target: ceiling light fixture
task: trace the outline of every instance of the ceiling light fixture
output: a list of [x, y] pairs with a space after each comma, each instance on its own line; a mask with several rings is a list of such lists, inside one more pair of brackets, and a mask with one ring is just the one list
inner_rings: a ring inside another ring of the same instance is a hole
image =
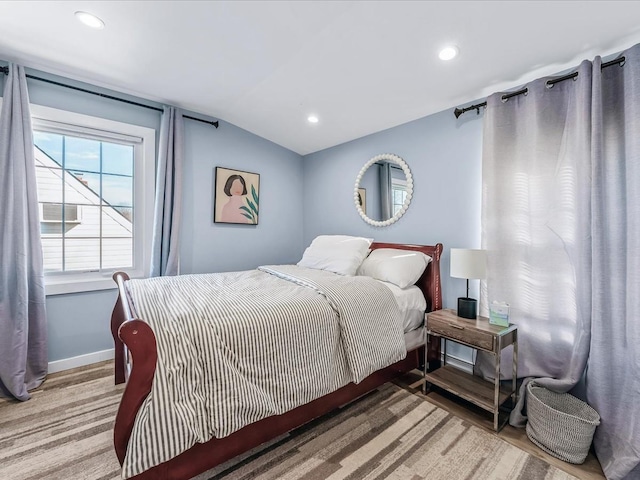
[[446, 61], [450, 60], [454, 58], [458, 55], [459, 51], [457, 47], [455, 46], [450, 46], [443, 48], [439, 53], [439, 58], [444, 61]]
[[105, 27], [105, 23], [101, 19], [94, 15], [86, 12], [81, 11], [77, 11], [75, 14], [76, 18], [85, 25], [95, 29], [102, 29]]
[[309, 115], [307, 119], [309, 123], [311, 123], [315, 124], [319, 122], [319, 118], [318, 117], [314, 115]]

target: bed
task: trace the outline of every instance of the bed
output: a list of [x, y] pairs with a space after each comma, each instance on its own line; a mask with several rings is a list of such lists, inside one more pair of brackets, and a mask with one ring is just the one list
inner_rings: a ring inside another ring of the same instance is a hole
[[[424, 361], [424, 344], [426, 336], [421, 325], [416, 328], [406, 326], [415, 319], [405, 321], [405, 334], [406, 356], [390, 365], [372, 371], [362, 370], [355, 382], [350, 382], [316, 398], [277, 414], [270, 415], [214, 438], [202, 439], [176, 455], [141, 471], [128, 469], [126, 477], [140, 479], [188, 479], [295, 428], [359, 397], [402, 374], [419, 367]], [[159, 343], [150, 324], [134, 316], [142, 309], [127, 274], [120, 272], [113, 275], [120, 291], [111, 319], [111, 327], [115, 345], [115, 384], [127, 383], [116, 417], [114, 428], [114, 446], [120, 464], [124, 466], [128, 447], [132, 448], [134, 435], [138, 432], [140, 421], [136, 425], [136, 418], [148, 416], [147, 410], [152, 390], [160, 380], [154, 381], [157, 366]], [[431, 261], [415, 285], [421, 290], [426, 301], [426, 312], [442, 308], [440, 273], [440, 258], [442, 251], [442, 243], [431, 246], [410, 245], [373, 242], [370, 249], [398, 249], [421, 252], [431, 257]], [[429, 367], [436, 367], [439, 360], [439, 339], [432, 337], [427, 360]], [[281, 271], [267, 273], [281, 275]], [[402, 303], [398, 296], [396, 302]]]

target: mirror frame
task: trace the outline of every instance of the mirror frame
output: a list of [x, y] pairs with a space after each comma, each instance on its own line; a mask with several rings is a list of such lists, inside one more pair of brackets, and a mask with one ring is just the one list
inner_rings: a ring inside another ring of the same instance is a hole
[[[405, 213], [411, 201], [413, 193], [413, 180], [411, 172], [405, 161], [397, 155], [388, 153], [374, 156], [363, 166], [356, 178], [354, 193], [354, 203], [361, 218], [370, 225], [379, 227], [388, 226], [398, 221]], [[358, 200], [358, 191], [363, 176], [370, 166], [381, 160], [389, 161], [401, 167], [405, 175], [407, 184], [407, 195], [404, 203], [401, 209], [392, 217], [386, 220], [379, 221], [370, 219], [363, 210]]]

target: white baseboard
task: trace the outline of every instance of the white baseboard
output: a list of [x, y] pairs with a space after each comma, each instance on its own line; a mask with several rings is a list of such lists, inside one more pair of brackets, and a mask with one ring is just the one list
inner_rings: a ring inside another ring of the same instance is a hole
[[105, 350], [60, 360], [49, 362], [48, 367], [48, 373], [54, 373], [67, 370], [78, 367], [113, 359], [115, 356], [115, 351], [112, 347], [112, 349]]
[[[96, 352], [60, 360], [49, 362], [48, 367], [48, 373], [54, 373], [92, 364], [113, 359], [115, 356], [115, 349], [109, 349]], [[446, 363], [473, 374], [473, 364], [469, 362], [447, 354]]]

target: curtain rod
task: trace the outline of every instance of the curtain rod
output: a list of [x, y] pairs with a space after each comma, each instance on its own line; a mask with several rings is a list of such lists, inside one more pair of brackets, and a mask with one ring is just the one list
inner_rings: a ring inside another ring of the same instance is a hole
[[[480, 112], [480, 108], [488, 106], [486, 101], [485, 101], [465, 108], [455, 108], [454, 113], [455, 117], [458, 118], [464, 113], [471, 110], [476, 110], [478, 115]], [[546, 84], [550, 86], [563, 81], [576, 78], [578, 76], [578, 72], [574, 72], [569, 74], [553, 79], [547, 81]], [[625, 62], [625, 56], [612, 60], [601, 65], [601, 69], [611, 66], [621, 64]], [[505, 100], [528, 92], [528, 88], [523, 88], [523, 89], [503, 95], [501, 100]]]
[[[161, 108], [132, 101], [117, 97], [70, 85], [28, 74], [26, 74], [26, 77], [31, 79], [40, 81], [62, 87], [90, 94], [117, 101], [161, 112], [164, 112]], [[182, 117], [189, 119], [212, 125], [217, 129], [219, 126], [219, 122], [206, 120], [186, 115]], [[9, 73], [9, 66], [0, 67], [0, 71], [6, 75]]]

